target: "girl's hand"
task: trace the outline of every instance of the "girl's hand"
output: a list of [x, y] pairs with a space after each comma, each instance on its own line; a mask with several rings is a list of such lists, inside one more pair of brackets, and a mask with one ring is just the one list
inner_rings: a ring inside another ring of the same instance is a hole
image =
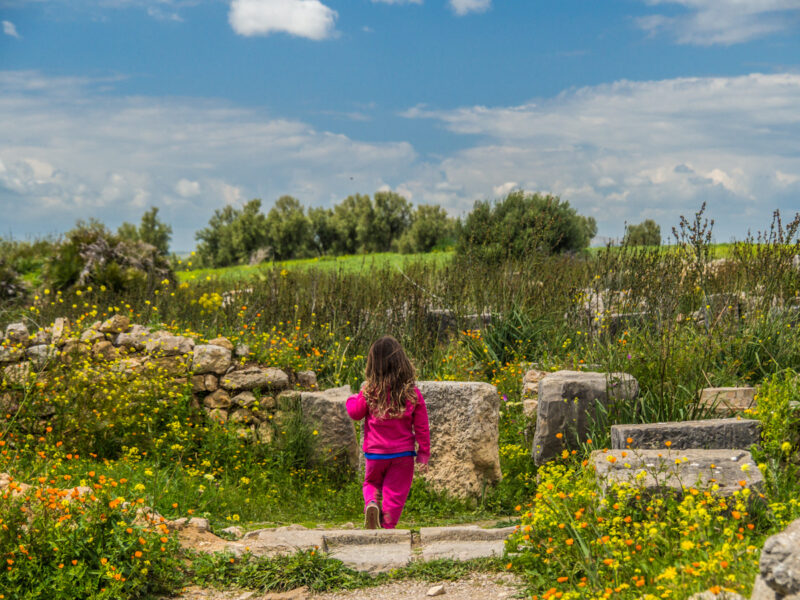
[[428, 472], [429, 468], [428, 464], [426, 462], [425, 464], [421, 463], [416, 463], [416, 471], [421, 474], [424, 474]]

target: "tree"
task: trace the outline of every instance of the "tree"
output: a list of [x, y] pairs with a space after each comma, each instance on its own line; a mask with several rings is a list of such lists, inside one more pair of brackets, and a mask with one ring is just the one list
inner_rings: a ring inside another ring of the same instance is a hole
[[172, 231], [171, 226], [159, 220], [158, 217], [159, 208], [154, 206], [143, 214], [138, 229], [133, 223], [123, 222], [117, 230], [117, 235], [122, 239], [132, 241], [142, 241], [155, 247], [159, 253], [166, 256], [169, 251], [169, 243], [171, 239]]
[[557, 253], [584, 250], [596, 233], [596, 222], [593, 218], [580, 215], [568, 203], [555, 196], [536, 194], [526, 194], [521, 191], [514, 191], [498, 202], [478, 201], [458, 231], [457, 252], [462, 255], [470, 255], [487, 262], [496, 262], [511, 258], [520, 258], [532, 252]]
[[211, 218], [207, 227], [195, 234], [198, 242], [198, 253], [203, 263], [215, 267], [223, 267], [248, 261], [251, 254], [255, 251], [268, 245], [267, 225], [266, 218], [261, 211], [261, 199], [253, 199], [245, 204], [241, 210], [229, 205], [215, 211]]
[[306, 215], [304, 208], [297, 199], [287, 195], [279, 198], [268, 214], [266, 220], [267, 236], [273, 251], [274, 258], [278, 260], [307, 256], [311, 253], [312, 241], [312, 231], [311, 222]]
[[332, 253], [338, 242], [338, 233], [333, 220], [333, 210], [319, 207], [308, 209], [308, 217], [311, 224], [311, 249], [318, 255], [323, 255]]
[[420, 253], [429, 252], [437, 246], [452, 243], [452, 239], [455, 233], [455, 222], [453, 218], [449, 217], [444, 209], [437, 205], [418, 205], [413, 213], [411, 226], [401, 238], [398, 243], [398, 249], [404, 253], [416, 252]]
[[366, 233], [362, 246], [365, 251], [384, 252], [390, 251], [402, 235], [407, 231], [411, 224], [411, 206], [403, 196], [391, 191], [381, 191], [374, 194], [374, 213], [371, 230]]
[[656, 222], [651, 219], [647, 219], [641, 223], [633, 225], [626, 225], [623, 244], [634, 246], [660, 246], [661, 242], [661, 232], [660, 227]]

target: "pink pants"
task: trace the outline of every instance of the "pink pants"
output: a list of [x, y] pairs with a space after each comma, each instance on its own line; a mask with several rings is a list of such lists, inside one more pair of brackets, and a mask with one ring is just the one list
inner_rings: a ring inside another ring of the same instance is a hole
[[381, 526], [386, 529], [394, 529], [401, 515], [409, 493], [414, 473], [414, 456], [388, 459], [366, 460], [366, 469], [363, 490], [365, 505], [377, 500], [379, 493], [382, 498], [382, 519]]

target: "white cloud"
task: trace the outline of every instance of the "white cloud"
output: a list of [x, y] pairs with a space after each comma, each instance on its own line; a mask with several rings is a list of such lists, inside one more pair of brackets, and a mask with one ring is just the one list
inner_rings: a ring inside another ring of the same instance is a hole
[[491, 7], [491, 0], [449, 0], [451, 8], [457, 15], [462, 16], [472, 12], [484, 12]]
[[638, 19], [639, 26], [652, 33], [664, 32], [674, 37], [679, 43], [710, 46], [715, 44], [728, 45], [744, 42], [788, 29], [796, 26], [800, 17], [800, 0], [643, 0], [651, 5], [677, 5], [684, 8], [684, 12], [673, 16], [654, 14]]
[[11, 22], [3, 19], [2, 24], [3, 32], [4, 34], [15, 38], [20, 39], [21, 37], [18, 32], [15, 25]]
[[137, 222], [143, 209], [152, 202], [162, 207], [164, 218], [174, 226], [177, 250], [192, 248], [194, 232], [205, 226], [214, 209], [260, 196], [267, 208], [281, 194], [292, 194], [308, 205], [325, 205], [356, 192], [372, 192], [385, 180], [398, 180], [410, 170], [417, 157], [410, 144], [361, 142], [336, 133], [320, 131], [303, 122], [267, 116], [258, 111], [216, 101], [197, 99], [160, 99], [148, 97], [118, 97], [96, 93], [91, 82], [52, 80], [36, 72], [0, 73], [0, 122], [4, 123], [0, 151], [0, 214], [4, 214], [2, 234], [50, 233], [67, 229], [78, 219], [94, 215], [114, 227], [124, 220]]
[[[479, 139], [418, 171], [406, 184], [419, 197], [432, 198], [454, 209], [470, 207], [466, 199], [499, 197], [508, 191], [513, 183], [521, 189], [547, 191], [561, 195], [585, 213], [594, 215], [601, 224], [601, 234], [621, 233], [622, 221], [636, 222], [642, 215], [660, 211], [665, 225], [674, 224], [679, 214], [693, 211], [706, 199], [716, 211], [723, 236], [746, 231], [749, 226], [766, 225], [773, 208], [797, 211], [796, 197], [800, 192], [800, 110], [800, 74], [753, 75], [728, 78], [689, 78], [641, 82], [626, 81], [566, 91], [554, 98], [538, 100], [518, 106], [498, 107], [472, 106], [445, 111], [416, 107], [403, 113], [407, 118], [435, 120], [451, 132]], [[754, 212], [763, 216], [763, 224], [752, 217]]]
[[230, 25], [236, 33], [244, 36], [265, 35], [282, 32], [295, 36], [321, 41], [334, 35], [337, 12], [317, 0], [232, 0], [229, 15]]

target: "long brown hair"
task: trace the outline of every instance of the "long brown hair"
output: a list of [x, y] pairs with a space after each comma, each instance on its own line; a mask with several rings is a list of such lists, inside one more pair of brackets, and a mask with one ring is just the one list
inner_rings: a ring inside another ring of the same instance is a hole
[[399, 342], [394, 337], [386, 335], [373, 342], [368, 354], [365, 374], [366, 384], [363, 391], [371, 414], [379, 418], [400, 418], [410, 405], [416, 404], [417, 398], [414, 390], [415, 382], [415, 370]]

